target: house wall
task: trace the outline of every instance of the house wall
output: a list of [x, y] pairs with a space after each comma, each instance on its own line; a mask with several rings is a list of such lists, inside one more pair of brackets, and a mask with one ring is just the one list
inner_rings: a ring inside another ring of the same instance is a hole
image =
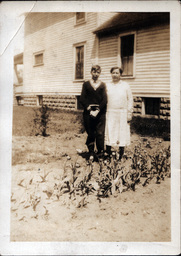
[[[136, 31], [136, 63], [135, 78], [124, 78], [130, 85], [135, 96], [164, 97], [168, 97], [170, 93], [170, 42], [169, 40], [170, 36], [169, 25], [164, 25], [156, 27]], [[115, 35], [107, 37], [100, 37], [99, 44], [99, 64], [103, 67], [102, 78], [106, 82], [111, 80], [110, 67], [118, 65], [118, 37], [119, 36]]]
[[97, 17], [98, 21], [97, 19], [97, 26], [103, 25], [102, 24], [110, 19], [118, 13], [116, 12], [101, 12], [96, 14], [99, 15]]
[[[87, 13], [87, 21], [83, 24], [75, 26], [75, 13], [35, 13], [28, 16], [25, 28], [24, 75], [24, 105], [37, 105], [39, 95], [43, 95], [43, 102], [49, 106], [54, 108], [75, 109], [77, 106], [76, 96], [80, 95], [83, 81], [73, 81], [74, 65], [74, 45], [82, 42], [86, 42], [85, 63], [85, 80], [90, 78], [90, 67], [97, 62], [102, 68], [101, 79], [106, 82], [111, 81], [110, 68], [113, 66], [118, 65], [120, 61], [118, 58], [119, 35], [100, 36], [98, 40], [96, 35], [92, 33], [96, 27], [115, 15], [115, 13]], [[168, 117], [170, 109], [170, 36], [169, 25], [166, 24], [142, 29], [136, 31], [136, 49], [135, 62], [136, 60], [135, 78], [125, 79], [130, 85], [132, 89], [134, 97], [134, 114], [137, 115], [143, 114], [144, 101], [144, 97], [160, 97], [161, 101], [160, 108], [160, 112], [163, 117]], [[44, 50], [44, 65], [35, 67], [33, 65], [33, 53]]]
[[[74, 63], [73, 65], [74, 55], [73, 46], [78, 43], [84, 42], [86, 43], [85, 64], [85, 79], [90, 79], [90, 68], [96, 61], [96, 37], [92, 32], [97, 25], [97, 18], [96, 13], [87, 13], [87, 21], [83, 24], [75, 26], [75, 13], [40, 13], [28, 16], [26, 23], [25, 32], [24, 71], [24, 94], [35, 95], [41, 94], [45, 95], [50, 94], [55, 94], [75, 95], [80, 93], [83, 81], [78, 82], [73, 80], [73, 75]], [[33, 54], [39, 51], [44, 51], [44, 65], [33, 67]]]
[[[152, 27], [145, 29], [141, 29], [137, 31], [131, 31], [136, 33], [136, 43], [135, 66], [135, 76], [132, 78], [122, 78], [130, 84], [134, 97], [134, 115], [144, 115], [144, 99], [148, 97], [153, 97], [160, 98], [160, 117], [165, 119], [170, 118], [170, 49], [170, 34], [169, 25], [160, 25], [156, 27]], [[114, 34], [109, 36], [100, 36], [99, 41], [99, 64], [103, 67], [101, 77], [103, 81], [107, 82], [111, 80], [110, 69], [111, 67], [119, 65], [120, 61], [118, 54], [119, 40], [120, 34], [119, 36]]]

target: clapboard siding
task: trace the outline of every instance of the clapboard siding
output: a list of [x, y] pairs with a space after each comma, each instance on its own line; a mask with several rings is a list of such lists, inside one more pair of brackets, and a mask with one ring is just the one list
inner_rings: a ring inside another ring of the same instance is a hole
[[[131, 86], [134, 95], [139, 96], [152, 96], [154, 97], [169, 96], [170, 90], [170, 36], [169, 25], [160, 25], [160, 26], [144, 29], [136, 31], [136, 54], [135, 59], [136, 63], [135, 70], [135, 78], [124, 78]], [[109, 37], [100, 37], [99, 42], [99, 64], [103, 67], [102, 78], [105, 82], [111, 80], [110, 67], [118, 65], [118, 59], [117, 55], [118, 51], [118, 36], [115, 36]]]
[[[25, 41], [24, 64], [25, 71], [24, 82], [24, 93], [48, 93], [52, 92], [80, 94], [82, 82], [73, 82], [73, 73], [74, 45], [82, 42], [86, 42], [85, 69], [85, 77], [86, 79], [90, 78], [90, 68], [95, 62], [96, 54], [95, 49], [95, 36], [92, 32], [96, 26], [97, 20], [96, 13], [87, 13], [87, 22], [78, 26], [74, 26], [75, 19], [74, 15], [67, 14], [67, 16], [60, 16], [60, 23], [58, 20], [58, 15], [55, 17], [48, 14], [48, 22], [46, 15], [41, 15], [41, 27], [39, 24], [39, 30], [32, 31], [31, 27], [26, 34]], [[33, 67], [33, 53], [44, 50], [44, 65], [35, 67]], [[36, 24], [35, 19], [32, 24]], [[52, 17], [53, 21], [50, 21]]]
[[116, 13], [114, 12], [100, 12], [102, 13], [98, 13], [98, 20], [97, 25], [99, 26], [103, 24], [103, 23], [107, 21], [114, 16], [115, 16]]
[[106, 82], [110, 80], [111, 79], [110, 72], [110, 68], [113, 66], [117, 65], [117, 61], [118, 45], [118, 37], [116, 36], [110, 36], [108, 37], [101, 37], [99, 40], [99, 64], [102, 68], [101, 79]]
[[133, 89], [133, 93], [147, 96], [150, 94], [154, 94], [158, 93], [160, 95], [165, 95], [169, 96], [170, 90], [170, 33], [168, 24], [156, 27], [137, 31], [137, 37], [136, 35], [137, 40], [136, 45], [136, 73], [134, 81], [130, 83]]

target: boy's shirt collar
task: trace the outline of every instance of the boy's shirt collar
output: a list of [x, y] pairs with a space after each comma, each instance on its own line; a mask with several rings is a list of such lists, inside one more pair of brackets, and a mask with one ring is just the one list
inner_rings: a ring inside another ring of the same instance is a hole
[[91, 85], [94, 89], [95, 90], [100, 86], [101, 82], [102, 81], [98, 80], [96, 82], [92, 79], [90, 79], [90, 83]]

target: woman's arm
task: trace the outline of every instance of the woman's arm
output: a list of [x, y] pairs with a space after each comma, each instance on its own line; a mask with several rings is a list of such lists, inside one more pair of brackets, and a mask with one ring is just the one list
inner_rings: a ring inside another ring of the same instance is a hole
[[103, 83], [104, 87], [103, 89], [102, 102], [101, 100], [99, 107], [101, 111], [107, 104], [107, 92], [105, 83]]
[[127, 93], [127, 108], [128, 114], [127, 118], [128, 122], [131, 121], [132, 117], [133, 109], [133, 98], [131, 89], [129, 85], [128, 84]]

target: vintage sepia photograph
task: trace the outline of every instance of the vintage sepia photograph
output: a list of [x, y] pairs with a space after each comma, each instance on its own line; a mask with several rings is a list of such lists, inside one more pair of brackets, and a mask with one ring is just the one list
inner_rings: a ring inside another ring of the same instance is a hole
[[[172, 90], [174, 73], [170, 73], [173, 67], [172, 60], [172, 9], [165, 5], [165, 9], [155, 5], [154, 11], [143, 8], [124, 8], [131, 3], [135, 6], [137, 1], [123, 1], [122, 8], [120, 0], [117, 8], [99, 8], [92, 8], [92, 3], [88, 1], [84, 7], [79, 9], [75, 2], [75, 8], [46, 8], [38, 8], [33, 0], [25, 8], [21, 7], [17, 19], [17, 30], [13, 37], [12, 82], [12, 110], [9, 207], [9, 241], [12, 245], [15, 242], [71, 242], [78, 243], [97, 242], [107, 246], [107, 241], [119, 247], [119, 251], [108, 249], [94, 249], [97, 254], [128, 254], [141, 252], [139, 247], [129, 252], [129, 243], [171, 244], [174, 240], [173, 225], [173, 194], [178, 186], [173, 187], [173, 182], [180, 167], [172, 163], [175, 158], [179, 161], [177, 154], [173, 156], [174, 144], [180, 137], [173, 138], [172, 129], [175, 116], [181, 109], [172, 105], [176, 94]], [[63, 254], [77, 254], [76, 250], [71, 251], [64, 249]], [[151, 255], [162, 254], [162, 250], [155, 250]], [[177, 231], [180, 224], [179, 218], [175, 224]], [[56, 7], [60, 2], [52, 2], [51, 6]], [[84, 250], [81, 254], [90, 254], [88, 250]], [[162, 4], [168, 1], [152, 1]], [[173, 108], [178, 109], [173, 115]], [[54, 250], [54, 254], [61, 253]]]

